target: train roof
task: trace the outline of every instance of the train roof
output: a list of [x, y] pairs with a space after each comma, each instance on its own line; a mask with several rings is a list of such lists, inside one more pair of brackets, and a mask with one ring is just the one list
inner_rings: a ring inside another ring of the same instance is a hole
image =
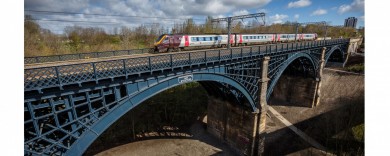
[[[227, 35], [227, 33], [221, 33], [223, 34], [217, 33], [212, 33], [196, 34], [189, 34], [181, 33], [177, 33], [175, 34], [161, 34], [164, 35], [181, 35], [196, 36], [212, 35]], [[232, 35], [236, 34], [247, 35], [258, 35], [273, 34], [296, 34], [294, 33], [231, 33]], [[318, 34], [316, 33], [297, 33], [300, 34]]]

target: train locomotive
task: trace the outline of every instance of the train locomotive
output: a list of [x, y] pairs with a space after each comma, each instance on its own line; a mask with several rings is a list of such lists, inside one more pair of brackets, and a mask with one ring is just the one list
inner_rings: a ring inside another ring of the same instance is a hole
[[294, 41], [296, 36], [297, 41], [312, 41], [317, 39], [317, 33], [293, 34], [276, 34], [278, 33], [270, 34], [241, 34], [233, 33], [231, 35], [229, 43], [227, 41], [229, 36], [225, 34], [216, 34], [194, 35], [172, 34], [164, 34], [159, 36], [156, 40], [154, 44], [154, 48], [155, 52], [166, 52], [179, 51], [188, 49], [209, 48], [217, 48], [226, 47], [228, 43], [232, 46], [243, 46], [250, 45], [271, 43], [286, 42]]

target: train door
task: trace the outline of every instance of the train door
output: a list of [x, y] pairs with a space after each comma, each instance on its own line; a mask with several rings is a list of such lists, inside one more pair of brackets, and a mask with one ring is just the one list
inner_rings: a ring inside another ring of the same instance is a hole
[[274, 43], [275, 42], [275, 38], [277, 37], [275, 37], [276, 35], [277, 34], [272, 34], [272, 38], [271, 43]]
[[239, 34], [239, 43], [241, 46], [243, 41], [242, 38], [242, 34]]
[[183, 46], [188, 47], [189, 45], [189, 39], [187, 35], [184, 36], [185, 41], [185, 45]]
[[222, 36], [218, 36], [218, 46], [221, 46], [222, 38]]
[[174, 48], [174, 41], [173, 37], [169, 37], [169, 48]]
[[237, 34], [234, 34], [234, 46], [238, 46], [237, 38]]
[[233, 33], [230, 37], [230, 44], [233, 45], [234, 45], [234, 43], [235, 39], [234, 41], [235, 35]]

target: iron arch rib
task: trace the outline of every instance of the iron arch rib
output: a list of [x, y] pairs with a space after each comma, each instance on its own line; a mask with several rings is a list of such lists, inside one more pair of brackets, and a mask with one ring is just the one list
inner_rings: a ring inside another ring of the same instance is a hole
[[343, 57], [342, 60], [344, 60], [345, 52], [346, 51], [342, 50], [343, 49], [339, 47], [341, 46], [334, 46], [329, 50], [328, 50], [325, 56], [325, 65], [326, 65], [330, 57], [333, 53], [337, 51], [341, 52]]
[[[289, 57], [284, 61], [283, 60], [281, 67], [280, 65], [278, 69], [275, 70], [277, 70], [275, 75], [269, 78], [271, 79], [267, 90], [267, 97], [266, 95], [267, 100], [268, 100], [273, 90], [273, 89], [278, 81], [280, 77], [289, 65], [295, 60], [302, 57], [307, 58], [311, 63], [314, 69], [316, 69], [318, 63], [315, 63], [315, 62], [312, 55], [310, 55], [310, 52], [302, 52], [300, 53], [296, 53]], [[313, 74], [317, 75], [316, 70], [314, 70], [315, 73]]]
[[[66, 153], [66, 155], [77, 155], [85, 151], [93, 141], [109, 127], [113, 123], [130, 110], [149, 98], [163, 91], [176, 86], [180, 85], [185, 83], [179, 83], [178, 79], [179, 75], [162, 81], [155, 85], [143, 90], [136, 94], [127, 97], [120, 101], [118, 106], [104, 116], [87, 130], [71, 147]], [[199, 73], [192, 73], [193, 79], [192, 81], [211, 81], [228, 84], [240, 91], [248, 100], [254, 112], [256, 109], [254, 101], [246, 89], [241, 84], [230, 78], [221, 74]]]

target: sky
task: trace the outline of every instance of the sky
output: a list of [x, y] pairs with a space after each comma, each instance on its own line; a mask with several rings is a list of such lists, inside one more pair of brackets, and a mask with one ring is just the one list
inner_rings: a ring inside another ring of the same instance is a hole
[[[167, 28], [172, 27], [174, 23], [183, 23], [184, 19], [193, 18], [196, 24], [203, 24], [207, 16], [211, 16], [217, 18], [249, 14], [262, 12], [266, 13], [266, 24], [279, 23], [283, 23], [287, 21], [296, 21], [301, 23], [327, 21], [331, 25], [343, 25], [346, 18], [350, 17], [354, 17], [358, 18], [357, 28], [364, 26], [364, 0], [65, 0], [24, 0], [24, 14], [32, 15], [42, 27], [50, 30], [55, 33], [63, 33], [63, 29], [67, 26], [101, 27], [110, 32], [114, 31], [114, 27], [119, 28], [123, 26], [130, 27], [134, 27], [143, 24], [147, 26], [157, 23]], [[254, 19], [243, 20], [244, 24]]]

